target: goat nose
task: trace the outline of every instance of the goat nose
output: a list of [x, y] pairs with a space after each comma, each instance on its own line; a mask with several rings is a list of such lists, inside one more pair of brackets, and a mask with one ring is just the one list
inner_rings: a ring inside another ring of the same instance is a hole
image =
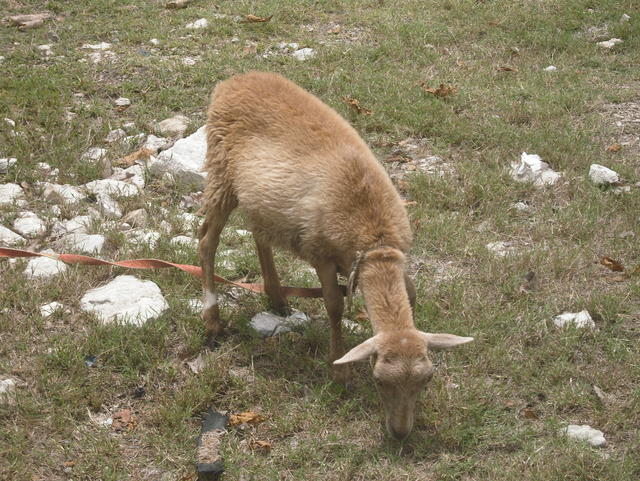
[[399, 441], [404, 441], [402, 440], [406, 439], [410, 432], [410, 429], [402, 428], [399, 429], [388, 424], [387, 429], [390, 435], [395, 439]]

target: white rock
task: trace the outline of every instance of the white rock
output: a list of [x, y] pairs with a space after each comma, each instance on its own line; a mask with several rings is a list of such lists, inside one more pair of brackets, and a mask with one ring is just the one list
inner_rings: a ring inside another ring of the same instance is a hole
[[137, 246], [146, 244], [152, 249], [156, 247], [157, 243], [161, 236], [159, 232], [140, 229], [127, 230], [125, 235], [128, 241], [133, 244]]
[[0, 184], [0, 206], [4, 205], [8, 205], [13, 203], [24, 198], [24, 193], [23, 189], [19, 185], [11, 183], [6, 184]]
[[96, 195], [101, 194], [124, 197], [131, 197], [139, 195], [140, 191], [136, 186], [120, 180], [110, 179], [102, 179], [100, 180], [95, 180], [84, 185], [87, 191]]
[[486, 244], [486, 248], [490, 251], [497, 257], [505, 257], [511, 254], [514, 254], [516, 250], [514, 242], [506, 241], [499, 241]]
[[199, 243], [198, 239], [192, 237], [181, 235], [171, 238], [170, 242], [172, 245], [189, 248], [196, 249]]
[[185, 231], [192, 231], [198, 227], [203, 220], [203, 217], [196, 215], [192, 213], [184, 212], [186, 213], [181, 213], [177, 216], [177, 220], [179, 221], [181, 229]]
[[632, 18], [627, 14], [626, 13], [621, 15], [619, 22], [620, 20], [620, 23], [625, 23], [627, 22]]
[[51, 214], [51, 216], [56, 217], [58, 217], [62, 215], [62, 209], [57, 205], [51, 205], [49, 208], [49, 210]]
[[571, 424], [564, 428], [560, 432], [570, 438], [582, 441], [585, 441], [595, 447], [603, 447], [607, 445], [607, 442], [602, 431], [592, 428], [588, 425], [575, 425]]
[[153, 38], [149, 41], [152, 45], [156, 46], [160, 45], [160, 41], [158, 39], [154, 38]]
[[202, 170], [204, 165], [206, 150], [206, 138], [205, 127], [203, 126], [191, 135], [183, 139], [178, 140], [172, 147], [164, 151], [159, 154], [156, 161], [150, 166], [150, 170], [158, 175], [167, 172], [172, 173], [177, 181], [196, 184], [199, 188], [203, 188], [206, 175]]
[[81, 299], [80, 306], [84, 311], [96, 315], [103, 324], [107, 324], [118, 321], [139, 326], [163, 313], [169, 307], [158, 286], [151, 281], [144, 281], [130, 275], [120, 275], [106, 285], [89, 291]]
[[510, 173], [512, 178], [519, 182], [533, 182], [535, 186], [550, 185], [554, 184], [560, 179], [561, 174], [552, 170], [547, 163], [543, 162], [539, 156], [535, 154], [529, 154], [522, 152], [520, 162], [513, 162], [511, 165], [512, 169]]
[[43, 197], [51, 202], [56, 202], [68, 205], [76, 205], [87, 197], [81, 191], [73, 186], [66, 184], [54, 184], [45, 182], [41, 184], [43, 187]]
[[296, 50], [292, 53], [293, 57], [300, 61], [303, 61], [311, 58], [315, 56], [316, 54], [315, 50], [307, 47], [308, 48], [304, 48]]
[[131, 105], [131, 100], [127, 98], [121, 97], [114, 101], [114, 104], [119, 107], [126, 107]]
[[58, 242], [61, 246], [65, 246], [70, 249], [84, 253], [91, 254], [100, 253], [107, 239], [103, 235], [97, 234], [71, 233], [62, 237]]
[[86, 214], [81, 216], [77, 216], [69, 220], [63, 222], [59, 221], [55, 222], [51, 230], [52, 237], [60, 237], [60, 236], [72, 233], [81, 234], [87, 234], [92, 223], [92, 218]]
[[105, 139], [106, 142], [111, 143], [116, 142], [121, 140], [126, 136], [126, 132], [123, 129], [119, 128], [110, 131]]
[[26, 238], [33, 238], [46, 232], [46, 226], [43, 220], [38, 217], [34, 212], [22, 212], [18, 214], [18, 218], [13, 222], [13, 229]]
[[135, 209], [137, 210], [130, 211], [121, 221], [135, 227], [145, 227], [148, 222], [148, 215], [145, 209]]
[[189, 119], [182, 115], [175, 115], [175, 116], [164, 120], [160, 122], [156, 125], [156, 130], [162, 135], [177, 137], [182, 137], [189, 125]]
[[13, 404], [15, 396], [16, 387], [16, 383], [14, 379], [9, 378], [0, 379], [0, 403], [7, 404]]
[[208, 25], [208, 20], [205, 18], [201, 18], [193, 22], [187, 24], [186, 27], [188, 29], [202, 29], [207, 27]]
[[107, 50], [102, 52], [98, 51], [93, 52], [88, 55], [89, 59], [91, 63], [96, 64], [100, 63], [105, 60], [108, 61], [114, 60], [117, 56], [111, 51]]
[[[68, 269], [65, 263], [46, 257], [37, 257], [29, 260], [24, 273], [28, 278], [39, 278], [43, 279], [52, 277], [64, 272]], [[52, 253], [54, 252], [48, 249], [42, 253]]]
[[105, 42], [101, 42], [97, 44], [83, 44], [81, 48], [83, 49], [98, 50], [107, 50], [113, 46], [109, 43]]
[[184, 57], [182, 60], [182, 64], [186, 66], [192, 66], [196, 64], [198, 60], [192, 57]]
[[591, 164], [589, 171], [589, 177], [595, 184], [600, 185], [606, 185], [613, 184], [619, 182], [619, 175], [614, 171], [608, 168], [598, 164]]
[[40, 312], [42, 316], [46, 318], [50, 316], [55, 312], [64, 308], [64, 306], [60, 303], [55, 301], [48, 304], [44, 305], [40, 307]]
[[0, 226], [0, 245], [7, 246], [12, 246], [20, 244], [26, 242], [26, 239], [7, 228], [1, 225]]
[[297, 50], [299, 46], [299, 44], [294, 42], [290, 43], [285, 42], [281, 42], [278, 46], [280, 50], [285, 51], [293, 50]]
[[15, 128], [16, 124], [16, 123], [13, 119], [7, 118], [3, 118], [4, 122], [12, 129]]
[[556, 71], [558, 70], [556, 66], [551, 65], [544, 68], [544, 71], [551, 72]]
[[98, 161], [106, 155], [107, 150], [102, 148], [96, 147], [91, 147], [81, 156], [81, 160], [90, 161]]
[[192, 312], [196, 313], [200, 313], [203, 311], [204, 305], [203, 301], [199, 299], [189, 299], [187, 303], [188, 307]]
[[134, 185], [140, 189], [144, 189], [145, 185], [144, 169], [141, 165], [135, 164], [125, 169], [115, 168], [113, 174], [108, 178], [121, 181]]
[[97, 204], [100, 211], [104, 216], [116, 219], [122, 217], [122, 210], [118, 202], [106, 194], [97, 194]]
[[292, 327], [303, 325], [309, 321], [308, 317], [303, 313], [298, 311], [289, 316], [285, 317], [278, 316], [267, 312], [262, 312], [255, 315], [250, 322], [251, 327], [263, 337], [267, 337], [276, 335], [290, 331]]
[[156, 136], [151, 134], [147, 138], [143, 146], [144, 149], [153, 150], [157, 153], [159, 151], [165, 148], [169, 143], [168, 139], [161, 137]]
[[554, 323], [557, 327], [562, 328], [572, 325], [578, 328], [595, 328], [595, 324], [592, 318], [587, 310], [584, 310], [577, 313], [565, 312], [561, 314], [554, 317], [553, 320]]
[[5, 174], [9, 171], [7, 170], [18, 162], [16, 158], [0, 158], [0, 174]]
[[235, 231], [239, 236], [243, 237], [250, 236], [251, 234], [251, 232], [247, 230], [240, 229], [236, 229]]
[[517, 210], [522, 212], [530, 209], [530, 206], [526, 203], [521, 201], [513, 204], [512, 203], [512, 207]]
[[623, 42], [624, 41], [618, 38], [611, 38], [610, 40], [598, 42], [597, 45], [604, 48], [610, 49], [614, 47], [614, 46]]
[[51, 45], [47, 44], [42, 44], [44, 45], [40, 45], [36, 48], [45, 56], [51, 56], [54, 54], [51, 48]]

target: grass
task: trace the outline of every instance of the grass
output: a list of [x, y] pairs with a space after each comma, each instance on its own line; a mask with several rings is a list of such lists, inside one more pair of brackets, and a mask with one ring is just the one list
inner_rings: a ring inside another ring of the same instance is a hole
[[[193, 463], [201, 413], [209, 407], [232, 412], [254, 410], [267, 419], [256, 427], [231, 428], [222, 445], [228, 479], [383, 480], [631, 480], [640, 477], [640, 348], [640, 286], [637, 275], [640, 196], [638, 187], [623, 195], [592, 185], [587, 174], [591, 162], [614, 168], [630, 186], [639, 180], [638, 153], [640, 11], [632, 0], [446, 1], [194, 1], [184, 10], [165, 10], [162, 2], [94, 0], [90, 2], [8, 1], [3, 15], [48, 11], [56, 17], [26, 33], [4, 25], [0, 30], [0, 116], [15, 120], [17, 136], [0, 124], [0, 156], [19, 160], [0, 181], [24, 183], [29, 209], [47, 217], [50, 205], [38, 195], [38, 161], [60, 169], [58, 182], [78, 185], [100, 177], [100, 168], [79, 159], [90, 146], [103, 146], [108, 131], [134, 121], [131, 133], [152, 133], [154, 123], [179, 112], [191, 118], [190, 133], [204, 122], [208, 96], [217, 81], [251, 69], [278, 71], [308, 89], [349, 119], [383, 160], [406, 138], [422, 139], [428, 153], [440, 156], [454, 171], [443, 177], [414, 172], [397, 186], [416, 204], [408, 207], [415, 234], [410, 266], [418, 288], [417, 325], [422, 329], [476, 336], [474, 344], [436, 357], [437, 374], [420, 402], [414, 433], [403, 446], [389, 441], [383, 433], [379, 403], [366, 366], [359, 366], [350, 392], [329, 382], [327, 368], [328, 335], [321, 301], [293, 299], [291, 303], [315, 318], [308, 328], [262, 342], [247, 327], [252, 315], [268, 307], [261, 297], [233, 291], [225, 297], [224, 314], [231, 322], [230, 332], [197, 376], [184, 365], [203, 350], [203, 325], [186, 300], [199, 297], [199, 283], [181, 272], [157, 271], [136, 274], [159, 284], [171, 309], [143, 327], [103, 326], [78, 308], [82, 294], [124, 272], [114, 268], [71, 267], [57, 280], [29, 282], [23, 275], [24, 262], [0, 261], [0, 373], [20, 381], [14, 404], [0, 403], [1, 479], [194, 480]], [[193, 189], [148, 177], [144, 195], [120, 202], [126, 211], [145, 207], [155, 230], [166, 219], [173, 235], [185, 232], [178, 223], [179, 199]], [[102, 258], [154, 257], [197, 264], [195, 251], [175, 249], [164, 235], [155, 249], [133, 246], [106, 224], [93, 226], [109, 238]], [[221, 274], [260, 281], [260, 271], [250, 239], [234, 233], [244, 225], [237, 214], [226, 230], [223, 243], [233, 261]], [[510, 180], [507, 166], [524, 151], [538, 154], [564, 177], [556, 186], [540, 188]], [[569, 424], [588, 424], [603, 431], [610, 445], [602, 450], [561, 437], [558, 430]], [[291, 285], [317, 285], [316, 277], [286, 253], [276, 254], [281, 277]], [[556, 329], [550, 319], [559, 312], [588, 309], [597, 324], [595, 330]], [[136, 420], [135, 428], [117, 434], [90, 421], [94, 416], [131, 408]], [[276, 53], [280, 41], [314, 48], [318, 55], [304, 62]], [[114, 60], [92, 64], [83, 43], [112, 42]], [[630, 274], [618, 283], [597, 261], [606, 254], [623, 263]], [[496, 259], [484, 246], [499, 239], [516, 243], [516, 254]], [[458, 93], [444, 99], [426, 94], [418, 85], [456, 85]], [[56, 299], [71, 310], [43, 319], [38, 307]], [[275, 16], [266, 24], [237, 23], [234, 15]], [[519, 289], [528, 270], [536, 272], [537, 288], [526, 294]], [[19, 210], [0, 206], [0, 224], [10, 226]], [[254, 440], [267, 440], [274, 446], [268, 455], [250, 449]], [[108, 158], [116, 160], [134, 147], [108, 145]], [[358, 115], [342, 98], [356, 98], [372, 115]], [[191, 31], [183, 26], [203, 16], [209, 19], [208, 29]], [[594, 42], [615, 37], [625, 41], [611, 50], [599, 48]], [[67, 217], [87, 213], [90, 201], [62, 212]], [[131, 108], [119, 112], [112, 101], [122, 96], [132, 99]], [[349, 346], [365, 339], [366, 329], [348, 334]], [[238, 366], [251, 369], [252, 378], [229, 375]], [[37, 47], [50, 43], [55, 56], [45, 59]], [[45, 235], [29, 243], [34, 250], [47, 246]], [[603, 402], [593, 393], [593, 384], [607, 393]], [[531, 206], [524, 212], [511, 207], [519, 200]], [[605, 151], [613, 143], [624, 144], [618, 153]], [[89, 355], [97, 356], [96, 368], [84, 364]], [[181, 63], [185, 56], [196, 58], [194, 67]], [[142, 398], [132, 395], [139, 386], [146, 390]], [[632, 18], [620, 24], [623, 12]]]

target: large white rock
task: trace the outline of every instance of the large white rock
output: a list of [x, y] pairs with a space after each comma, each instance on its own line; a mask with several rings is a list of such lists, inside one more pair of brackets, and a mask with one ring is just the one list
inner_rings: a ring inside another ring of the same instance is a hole
[[557, 327], [562, 328], [572, 325], [578, 328], [594, 328], [595, 324], [587, 309], [576, 313], [566, 312], [561, 314], [554, 317], [553, 320], [554, 323]]
[[1, 225], [0, 226], [0, 245], [9, 246], [17, 245], [26, 242], [26, 239], [7, 228]]
[[611, 38], [610, 40], [598, 42], [597, 45], [604, 48], [611, 49], [616, 45], [624, 42], [622, 41], [624, 40], [617, 38]]
[[14, 202], [24, 198], [24, 192], [22, 188], [17, 184], [11, 183], [6, 184], [0, 184], [0, 205], [8, 205]]
[[106, 149], [97, 147], [91, 147], [81, 156], [81, 160], [88, 161], [93, 161], [91, 162], [97, 161], [103, 158], [107, 153]]
[[585, 441], [595, 447], [603, 447], [608, 445], [603, 433], [599, 430], [591, 428], [589, 425], [575, 425], [571, 424], [564, 428], [560, 432], [570, 438], [582, 441]]
[[5, 174], [9, 171], [7, 170], [18, 162], [16, 158], [0, 158], [0, 174]]
[[84, 311], [96, 315], [103, 324], [107, 324], [118, 321], [139, 326], [163, 313], [169, 307], [158, 286], [151, 281], [144, 281], [129, 275], [120, 275], [106, 285], [89, 291], [81, 298], [80, 305]]
[[13, 224], [14, 230], [26, 238], [33, 238], [46, 232], [46, 226], [43, 220], [38, 217], [34, 212], [20, 212]]
[[43, 187], [43, 194], [46, 199], [52, 202], [57, 202], [68, 205], [74, 205], [85, 199], [87, 197], [80, 190], [73, 186], [66, 184], [54, 184], [46, 182], [41, 184]]
[[207, 147], [206, 140], [205, 125], [191, 135], [183, 139], [178, 140], [172, 147], [160, 153], [156, 159], [150, 166], [150, 170], [158, 175], [167, 172], [171, 173], [177, 181], [196, 184], [201, 189], [204, 185], [204, 180], [207, 176], [202, 170], [204, 165]]
[[58, 221], [53, 224], [51, 231], [51, 236], [55, 238], [66, 234], [77, 233], [87, 234], [92, 223], [92, 218], [86, 214], [81, 216], [77, 216], [67, 221]]
[[73, 250], [89, 254], [100, 253], [107, 239], [103, 235], [97, 234], [90, 235], [83, 233], [71, 233], [62, 237], [58, 242], [61, 246], [65, 246]]
[[131, 197], [139, 195], [140, 191], [136, 186], [120, 180], [110, 179], [102, 179], [89, 182], [90, 183], [85, 184], [85, 188], [90, 192], [96, 195], [101, 194], [105, 194], [114, 196]]
[[[28, 263], [25, 269], [24, 274], [29, 278], [50, 278], [66, 271], [67, 267], [66, 263], [45, 257], [38, 257], [36, 258], [32, 258]], [[50, 253], [54, 253], [49, 249], [41, 252]]]
[[169, 144], [169, 140], [163, 137], [158, 137], [152, 134], [150, 134], [143, 145], [143, 148], [157, 152], [164, 149]]
[[187, 117], [179, 114], [172, 117], [164, 120], [158, 123], [156, 127], [157, 132], [163, 135], [175, 137], [182, 137], [184, 133], [189, 126], [190, 121]]
[[122, 217], [122, 210], [118, 202], [106, 194], [97, 194], [97, 204], [100, 211], [105, 217], [115, 218], [116, 219]]
[[110, 178], [128, 183], [134, 185], [140, 189], [144, 189], [145, 185], [144, 168], [140, 165], [135, 164], [125, 169], [117, 168], [114, 169], [114, 174]]
[[589, 171], [589, 177], [595, 184], [600, 185], [606, 185], [613, 184], [619, 182], [619, 175], [614, 171], [604, 166], [597, 164], [591, 164]]
[[539, 155], [522, 152], [520, 162], [513, 162], [511, 165], [512, 169], [510, 173], [512, 178], [519, 182], [533, 182], [535, 186], [550, 185], [554, 184], [560, 179], [561, 174], [551, 169], [549, 165], [541, 160]]

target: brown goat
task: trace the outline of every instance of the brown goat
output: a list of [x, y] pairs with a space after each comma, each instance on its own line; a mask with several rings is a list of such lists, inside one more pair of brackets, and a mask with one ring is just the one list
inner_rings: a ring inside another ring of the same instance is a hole
[[[431, 377], [433, 368], [428, 356], [428, 348], [445, 348], [468, 342], [473, 338], [421, 332], [414, 327], [412, 310], [415, 300], [415, 289], [405, 270], [405, 256], [412, 239], [408, 218], [401, 199], [383, 168], [357, 133], [341, 116], [314, 96], [279, 75], [268, 73], [253, 72], [220, 82], [213, 91], [207, 125], [207, 178], [203, 206], [207, 217], [201, 229], [199, 251], [203, 274], [204, 306], [203, 316], [209, 342], [223, 330], [213, 278], [215, 255], [221, 232], [232, 210], [238, 206], [244, 213], [255, 240], [266, 293], [275, 309], [286, 307], [272, 255], [271, 246], [290, 250], [314, 267], [320, 280], [331, 327], [330, 360], [335, 381], [345, 381], [348, 375], [347, 363], [371, 358], [374, 378], [381, 394], [386, 413], [386, 425], [390, 434], [399, 439], [406, 437], [412, 428], [415, 403], [419, 392]], [[337, 282], [337, 273], [348, 277], [356, 265], [357, 281], [362, 292], [375, 335], [345, 354], [341, 330], [343, 293]]]

